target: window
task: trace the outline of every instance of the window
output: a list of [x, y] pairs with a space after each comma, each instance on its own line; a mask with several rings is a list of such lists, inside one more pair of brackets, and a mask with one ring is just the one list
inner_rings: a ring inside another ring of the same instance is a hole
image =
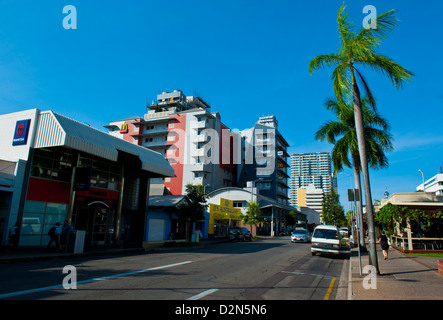
[[244, 204], [247, 204], [243, 201], [233, 201], [233, 207], [236, 208], [242, 208]]
[[74, 154], [63, 149], [58, 148], [52, 149], [47, 149], [36, 149], [34, 154], [31, 171], [31, 176], [41, 178], [49, 179], [66, 182], [71, 182], [74, 158]]
[[20, 244], [26, 246], [47, 244], [49, 240], [47, 234], [50, 228], [54, 226], [56, 222], [60, 222], [62, 224], [65, 219], [68, 205], [66, 204], [62, 204], [46, 202], [26, 201], [23, 216], [23, 221], [21, 231], [21, 235]]
[[314, 235], [312, 236], [316, 238], [333, 239], [337, 239], [339, 238], [338, 233], [336, 230], [324, 229], [316, 229]]

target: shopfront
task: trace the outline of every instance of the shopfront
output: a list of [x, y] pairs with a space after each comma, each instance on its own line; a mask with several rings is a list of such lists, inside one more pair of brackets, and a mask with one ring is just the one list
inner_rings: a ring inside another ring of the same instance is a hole
[[209, 237], [229, 237], [229, 228], [240, 227], [243, 216], [240, 209], [233, 207], [233, 201], [226, 199], [220, 198], [219, 204], [209, 204], [209, 224], [208, 233]]
[[[83, 124], [50, 111], [44, 112], [36, 110], [0, 116], [0, 127], [7, 127], [6, 121], [20, 124], [29, 117], [25, 127], [29, 135], [25, 140], [13, 139], [17, 133], [17, 129], [11, 133], [7, 129], [2, 133], [21, 144], [9, 144], [6, 138], [0, 141], [0, 160], [20, 159], [24, 164], [16, 167], [14, 185], [21, 186], [20, 190], [11, 189], [8, 199], [9, 203], [8, 212], [1, 213], [7, 217], [3, 227], [3, 235], [16, 221], [20, 223], [19, 246], [44, 246], [49, 242], [48, 230], [58, 221], [61, 225], [67, 219], [73, 229], [86, 231], [85, 245], [113, 244], [122, 240], [124, 224], [133, 226], [132, 238], [140, 244], [148, 237], [145, 222], [150, 178], [172, 176], [174, 171], [167, 161], [159, 154], [117, 138]], [[23, 135], [21, 125], [19, 134]], [[2, 245], [6, 241], [3, 236]]]

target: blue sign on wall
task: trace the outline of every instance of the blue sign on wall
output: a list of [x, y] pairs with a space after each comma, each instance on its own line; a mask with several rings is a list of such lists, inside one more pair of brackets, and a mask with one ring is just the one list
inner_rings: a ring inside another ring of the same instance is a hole
[[26, 120], [17, 121], [12, 145], [14, 146], [21, 145], [26, 145], [27, 143], [28, 136], [30, 125], [31, 120], [30, 119]]

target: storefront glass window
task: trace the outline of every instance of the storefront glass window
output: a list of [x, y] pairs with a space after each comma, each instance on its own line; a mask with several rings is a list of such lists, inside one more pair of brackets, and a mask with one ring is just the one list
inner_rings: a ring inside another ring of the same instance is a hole
[[78, 167], [92, 167], [91, 184], [92, 187], [114, 190], [118, 190], [120, 177], [120, 171], [119, 167], [114, 164], [110, 161], [102, 160], [104, 159], [94, 157], [89, 155], [81, 154], [79, 160]]
[[54, 226], [57, 221], [62, 225], [67, 213], [67, 205], [47, 202], [30, 201], [26, 201], [20, 237], [20, 244], [24, 246], [45, 245], [49, 241], [49, 237], [47, 234], [50, 228]]
[[31, 176], [35, 177], [49, 179], [66, 182], [70, 182], [72, 173], [73, 161], [74, 156], [73, 153], [68, 152], [63, 149], [36, 149], [34, 154], [31, 172]]

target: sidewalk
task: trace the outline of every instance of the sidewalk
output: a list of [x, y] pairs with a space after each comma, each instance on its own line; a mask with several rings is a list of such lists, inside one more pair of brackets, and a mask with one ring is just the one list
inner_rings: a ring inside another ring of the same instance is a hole
[[[181, 250], [183, 248], [177, 247], [167, 247], [147, 249], [136, 247], [131, 248], [109, 247], [106, 246], [86, 247], [83, 253], [77, 253], [77, 254], [65, 252], [58, 252], [57, 253], [53, 245], [52, 249], [47, 249], [43, 247], [20, 247], [15, 251], [0, 251], [0, 264], [7, 264], [25, 262], [45, 261], [46, 260], [62, 259], [82, 257], [106, 256], [152, 252], [159, 251]], [[192, 247], [184, 247], [185, 249], [196, 248], [200, 248], [203, 246], [228, 241], [227, 239], [202, 239], [200, 242], [200, 246]]]
[[[369, 271], [363, 272], [360, 277], [360, 267], [358, 253], [358, 248], [352, 248], [349, 267], [348, 300], [443, 300], [443, 275], [438, 273], [438, 260], [442, 258], [407, 255], [403, 254], [397, 250], [390, 248], [388, 257], [385, 261], [379, 244], [377, 244], [377, 252], [379, 267], [381, 275], [376, 277], [374, 283], [370, 281], [366, 278], [366, 287], [371, 284], [376, 285], [376, 289], [364, 289], [364, 283], [365, 277], [368, 277]], [[369, 257], [368, 253], [362, 253], [361, 260], [362, 269], [369, 264]]]

